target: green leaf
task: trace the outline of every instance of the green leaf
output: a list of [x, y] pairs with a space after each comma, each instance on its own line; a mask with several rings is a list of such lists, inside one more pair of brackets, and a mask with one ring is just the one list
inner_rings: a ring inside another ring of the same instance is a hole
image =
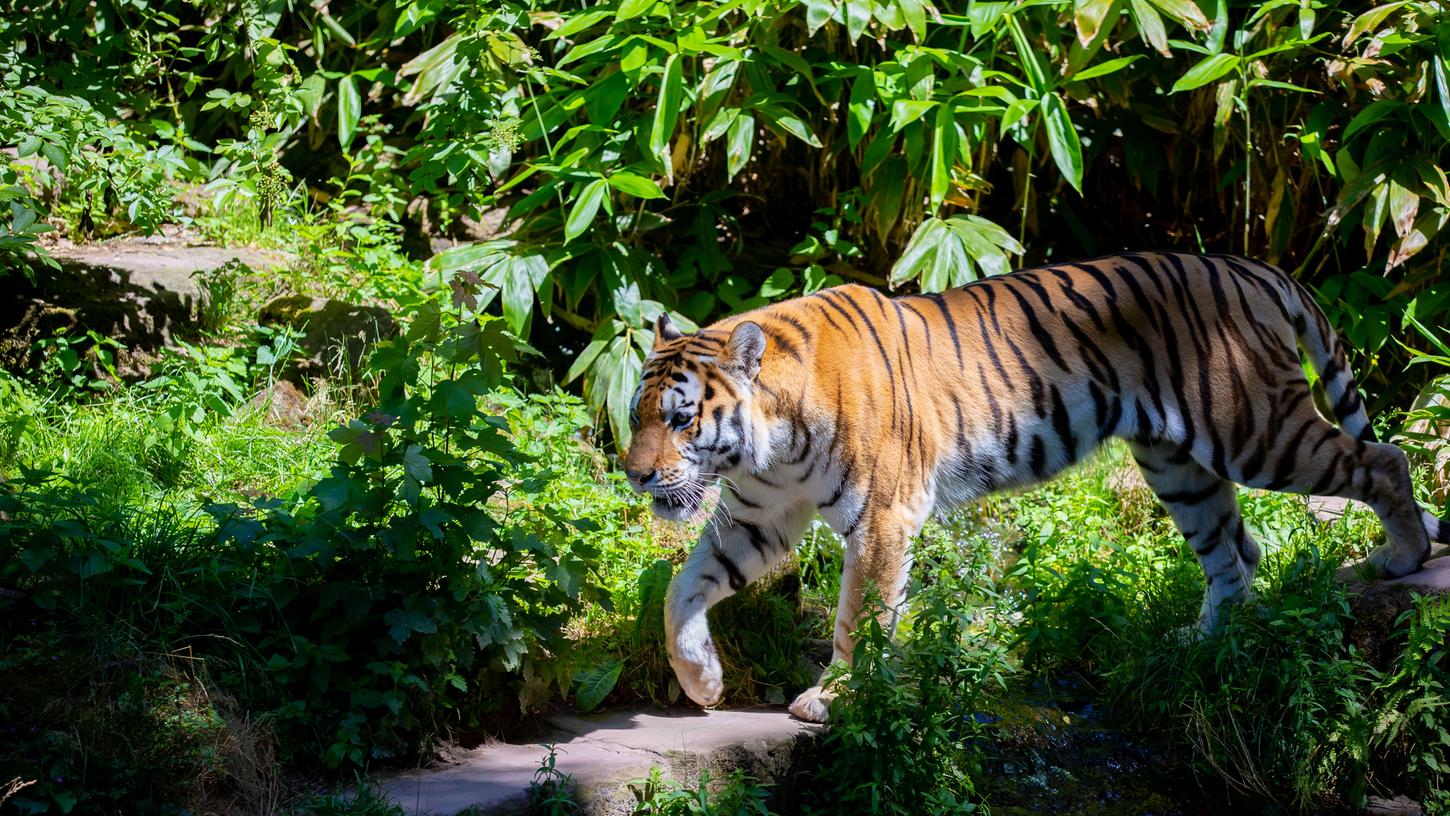
[[1393, 2], [1372, 8], [1356, 17], [1342, 43], [1347, 47], [1353, 44], [1358, 38], [1375, 29], [1394, 11], [1408, 4], [1405, 2]]
[[1131, 13], [1139, 31], [1140, 35], [1149, 46], [1165, 56], [1171, 56], [1165, 27], [1159, 13], [1145, 0], [1129, 0]]
[[1281, 81], [1265, 79], [1250, 79], [1247, 84], [1248, 88], [1262, 87], [1306, 93], [1316, 94], [1321, 92], [1316, 90]]
[[681, 56], [675, 52], [667, 59], [653, 117], [649, 141], [651, 153], [662, 165], [667, 179], [673, 180], [673, 168], [669, 150], [683, 96], [683, 65]]
[[755, 120], [753, 114], [741, 112], [732, 123], [727, 134], [727, 180], [732, 179], [748, 162], [752, 154], [755, 131]]
[[361, 97], [354, 77], [349, 75], [338, 80], [338, 135], [341, 146], [345, 149], [350, 148], [361, 114]]
[[1211, 25], [1208, 19], [1192, 0], [1149, 0], [1157, 7], [1180, 24], [1189, 29], [1200, 31], [1207, 31]]
[[658, 0], [622, 0], [615, 15], [616, 21], [625, 21], [639, 16], [650, 10]]
[[426, 483], [432, 479], [432, 470], [430, 462], [420, 445], [412, 444], [406, 448], [403, 457], [403, 467], [405, 474], [422, 483]]
[[808, 124], [791, 112], [773, 105], [762, 105], [757, 107], [757, 112], [763, 116], [768, 124], [775, 126], [813, 147], [823, 147], [821, 143]]
[[805, 0], [806, 12], [807, 32], [809, 36], [814, 36], [819, 29], [836, 13], [837, 4], [831, 0]]
[[1192, 90], [1214, 82], [1239, 68], [1240, 58], [1234, 55], [1225, 53], [1209, 56], [1198, 63], [1174, 83], [1170, 93]]
[[1083, 171], [1083, 161], [1079, 137], [1059, 96], [1054, 92], [1043, 97], [1041, 109], [1048, 136], [1049, 146], [1055, 162], [1065, 178], [1080, 194]]
[[852, 83], [849, 101], [847, 123], [848, 141], [851, 148], [855, 149], [871, 125], [875, 110], [877, 93], [874, 81], [874, 72], [868, 69], [858, 73]]
[[1140, 59], [1143, 55], [1134, 55], [1127, 57], [1115, 58], [1089, 67], [1073, 75], [1069, 78], [1074, 81], [1082, 81], [1107, 75], [1118, 71]]
[[864, 33], [871, 20], [871, 5], [869, 0], [845, 0], [845, 13], [848, 41], [854, 44]]
[[627, 172], [617, 172], [610, 175], [607, 180], [609, 185], [622, 192], [635, 197], [645, 199], [654, 199], [666, 197], [657, 183], [652, 179]]
[[575, 698], [578, 709], [582, 712], [587, 712], [597, 707], [614, 688], [621, 674], [623, 663], [616, 659], [575, 675], [578, 686]]
[[1038, 50], [1028, 38], [1015, 16], [1006, 17], [1009, 31], [1018, 54], [1019, 61], [1033, 91], [1038, 95], [1044, 95], [1048, 88], [1046, 73]]
[[599, 208], [607, 195], [609, 184], [605, 178], [597, 178], [587, 184], [575, 200], [564, 225], [565, 237], [566, 241], [572, 241], [584, 233], [592, 223]]
[[1404, 106], [1404, 102], [1397, 99], [1379, 99], [1366, 106], [1355, 115], [1345, 127], [1340, 141], [1347, 143], [1356, 134]]
[[1074, 0], [1074, 21], [1079, 43], [1086, 48], [1097, 36], [1105, 20], [1107, 14], [1115, 0]]
[[958, 136], [955, 119], [949, 106], [944, 105], [939, 107], [935, 119], [934, 136], [930, 170], [929, 205], [933, 212], [940, 207], [951, 186], [951, 172], [958, 146]]

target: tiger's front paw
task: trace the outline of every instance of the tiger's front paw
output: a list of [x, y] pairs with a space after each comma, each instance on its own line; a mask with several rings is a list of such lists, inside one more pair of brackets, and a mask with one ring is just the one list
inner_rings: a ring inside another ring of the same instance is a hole
[[723, 698], [723, 671], [719, 661], [712, 650], [703, 662], [692, 662], [671, 655], [670, 662], [679, 683], [686, 695], [698, 705], [708, 708], [719, 704]]
[[823, 723], [827, 721], [829, 714], [829, 707], [836, 695], [820, 686], [815, 686], [800, 694], [789, 706], [790, 713], [797, 718], [806, 722]]

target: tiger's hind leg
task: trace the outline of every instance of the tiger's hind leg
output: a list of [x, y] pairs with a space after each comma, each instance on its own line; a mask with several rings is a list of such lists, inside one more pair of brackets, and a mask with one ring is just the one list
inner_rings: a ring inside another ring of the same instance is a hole
[[1220, 610], [1224, 604], [1244, 599], [1250, 592], [1261, 554], [1260, 548], [1248, 534], [1240, 515], [1234, 483], [1211, 472], [1192, 459], [1188, 451], [1172, 443], [1131, 442], [1130, 447], [1146, 482], [1167, 508], [1175, 523], [1195, 554], [1204, 572], [1207, 584], [1198, 622], [1199, 630], [1210, 631], [1217, 626]]
[[[1232, 452], [1223, 474], [1246, 485], [1280, 491], [1336, 496], [1363, 502], [1377, 513], [1386, 531], [1387, 542], [1369, 555], [1369, 563], [1383, 576], [1399, 577], [1416, 571], [1429, 554], [1431, 534], [1437, 532], [1438, 520], [1422, 512], [1414, 497], [1407, 455], [1396, 446], [1352, 437], [1321, 416], [1308, 400], [1302, 400], [1296, 409], [1278, 423], [1280, 434], [1265, 433], [1243, 450]], [[1236, 462], [1253, 462], [1252, 473], [1246, 475]]]

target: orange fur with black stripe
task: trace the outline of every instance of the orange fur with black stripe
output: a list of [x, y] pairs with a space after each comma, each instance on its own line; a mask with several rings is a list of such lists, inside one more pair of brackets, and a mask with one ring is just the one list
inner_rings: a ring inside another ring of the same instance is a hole
[[[893, 608], [901, 603], [910, 568], [910, 542], [930, 514], [987, 493], [1045, 480], [1113, 436], [1127, 439], [1147, 481], [1169, 510], [1202, 564], [1208, 583], [1199, 624], [1212, 628], [1221, 605], [1243, 595], [1251, 585], [1260, 553], [1239, 516], [1234, 484], [1343, 496], [1366, 502], [1381, 516], [1389, 539], [1370, 559], [1389, 576], [1418, 569], [1433, 539], [1450, 539], [1450, 527], [1414, 504], [1406, 456], [1396, 447], [1376, 442], [1338, 340], [1308, 293], [1279, 269], [1240, 257], [1166, 254], [1132, 254], [1023, 270], [938, 294], [888, 298], [864, 286], [842, 286], [727, 319], [688, 336], [661, 319], [630, 418], [636, 430], [625, 468], [635, 488], [652, 493], [656, 513], [685, 519], [699, 509], [707, 484], [718, 480], [724, 488], [713, 517], [671, 586], [666, 606], [667, 647], [680, 684], [697, 704], [712, 705], [722, 697], [721, 668], [709, 635], [705, 611], [772, 567], [790, 552], [817, 513], [845, 538], [846, 548], [834, 639], [834, 659], [849, 661], [865, 585], [875, 584]], [[803, 720], [824, 721], [832, 694], [818, 685], [797, 697], [790, 710]], [[1315, 410], [1300, 351], [1318, 373], [1334, 422]]]

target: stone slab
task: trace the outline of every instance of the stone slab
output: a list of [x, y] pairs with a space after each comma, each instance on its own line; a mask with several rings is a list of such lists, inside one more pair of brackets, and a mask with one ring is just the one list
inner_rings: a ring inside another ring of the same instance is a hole
[[703, 768], [713, 772], [741, 769], [766, 782], [789, 778], [824, 727], [795, 720], [782, 708], [714, 711], [687, 709], [664, 711], [619, 711], [587, 716], [559, 715], [545, 719], [554, 732], [535, 744], [490, 744], [461, 755], [456, 763], [385, 778], [380, 787], [388, 797], [413, 815], [448, 816], [475, 806], [483, 813], [519, 813], [527, 809], [529, 787], [552, 739], [556, 747], [556, 770], [569, 775], [586, 816], [609, 816], [632, 813], [634, 798], [627, 785], [658, 767], [676, 780], [693, 781]]
[[621, 711], [589, 716], [560, 715], [548, 718], [547, 723], [561, 731], [579, 737], [620, 747], [657, 753], [709, 754], [729, 747], [754, 743], [781, 743], [794, 740], [797, 736], [818, 734], [823, 727], [794, 719], [783, 709], [707, 710], [682, 710], [660, 712]]
[[147, 238], [127, 237], [92, 243], [77, 244], [62, 242], [49, 248], [50, 254], [60, 262], [80, 266], [112, 270], [126, 283], [148, 289], [162, 289], [182, 295], [199, 295], [199, 287], [193, 277], [194, 273], [218, 268], [232, 260], [238, 260], [257, 271], [284, 266], [287, 258], [281, 253], [244, 247], [230, 248], [196, 244], [191, 240], [158, 235]]
[[[496, 744], [476, 749], [463, 757], [461, 762], [450, 766], [416, 771], [388, 779], [381, 784], [383, 793], [410, 813], [431, 816], [450, 816], [475, 806], [482, 813], [518, 813], [527, 809], [530, 784], [549, 750], [546, 744]], [[570, 776], [580, 790], [618, 786], [630, 780], [646, 776], [651, 768], [659, 763], [658, 758], [646, 752], [631, 751], [584, 741], [556, 745], [556, 769]]]

